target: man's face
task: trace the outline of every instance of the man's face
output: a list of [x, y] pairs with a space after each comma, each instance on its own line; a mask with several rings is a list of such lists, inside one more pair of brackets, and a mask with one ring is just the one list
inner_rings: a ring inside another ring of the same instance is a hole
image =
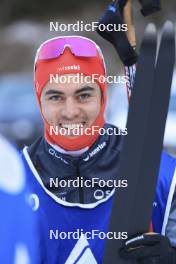
[[77, 127], [84, 129], [90, 127], [97, 117], [100, 111], [101, 105], [101, 91], [99, 85], [95, 82], [90, 82], [90, 77], [88, 83], [84, 77], [82, 81], [79, 80], [79, 84], [74, 82], [73, 78], [77, 74], [68, 74], [64, 76], [67, 77], [67, 81], [63, 83], [60, 79], [60, 77], [58, 83], [54, 82], [52, 83], [48, 82], [45, 86], [42, 92], [41, 97], [41, 102], [42, 112], [45, 119], [51, 126], [60, 128], [64, 128], [65, 131], [69, 131], [66, 137], [78, 137], [72, 133], [72, 129], [79, 128]]

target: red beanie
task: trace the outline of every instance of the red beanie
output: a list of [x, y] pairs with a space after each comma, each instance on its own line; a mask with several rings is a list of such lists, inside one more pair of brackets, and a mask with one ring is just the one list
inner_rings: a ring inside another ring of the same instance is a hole
[[[97, 127], [101, 129], [104, 125], [104, 115], [106, 100], [106, 83], [102, 81], [101, 76], [105, 77], [105, 68], [103, 59], [97, 47], [97, 57], [79, 57], [74, 55], [69, 48], [65, 48], [63, 54], [58, 57], [53, 59], [43, 60], [37, 60], [36, 58], [35, 67], [34, 79], [35, 83], [35, 89], [37, 97], [44, 123], [44, 131], [46, 140], [51, 144], [55, 144], [66, 150], [79, 150], [85, 147], [90, 146], [95, 142], [99, 135]], [[54, 134], [50, 135], [50, 126], [43, 116], [42, 111], [40, 99], [42, 91], [44, 87], [50, 79], [50, 74], [57, 75], [72, 74], [82, 74], [86, 76], [91, 76], [96, 74], [96, 81], [100, 88], [103, 96], [100, 111], [96, 119], [90, 127], [96, 126], [96, 131], [90, 135], [83, 134], [78, 137], [74, 138], [69, 138], [63, 135], [59, 134], [58, 135]]]

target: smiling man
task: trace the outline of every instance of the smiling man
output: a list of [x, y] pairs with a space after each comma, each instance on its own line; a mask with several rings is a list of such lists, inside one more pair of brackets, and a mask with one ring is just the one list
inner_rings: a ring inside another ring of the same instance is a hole
[[[106, 101], [106, 83], [101, 81], [106, 75], [104, 60], [99, 47], [92, 40], [78, 36], [70, 37], [60, 37], [48, 40], [41, 45], [36, 55], [34, 73], [35, 90], [44, 126], [44, 135], [29, 147], [25, 147], [23, 151], [23, 158], [27, 173], [27, 180], [31, 186], [34, 205], [33, 209], [38, 217], [40, 222], [41, 234], [40, 245], [42, 256], [41, 264], [71, 264], [75, 263], [86, 264], [102, 263], [106, 238], [112, 239], [116, 238], [127, 239], [127, 232], [117, 233], [108, 232], [108, 227], [111, 211], [114, 188], [118, 186], [124, 188], [129, 185], [123, 182], [117, 183], [120, 153], [122, 146], [122, 137], [125, 133], [112, 125], [105, 123], [104, 116]], [[154, 231], [159, 233], [165, 229], [169, 214], [172, 210], [170, 206], [174, 192], [170, 193], [171, 186], [175, 187], [174, 182], [175, 160], [171, 159], [167, 154], [163, 153], [161, 164], [170, 164], [166, 174], [162, 167], [157, 188], [153, 220]], [[142, 257], [149, 264], [166, 264], [169, 257], [175, 254], [167, 238], [163, 239], [162, 235], [146, 237], [150, 247], [142, 247], [146, 242], [145, 238], [140, 241], [132, 240], [128, 246], [124, 247], [122, 253], [123, 257], [133, 258], [142, 264], [141, 256], [137, 249], [143, 248]], [[51, 76], [58, 75], [57, 81], [51, 81]], [[163, 249], [166, 245], [167, 249], [163, 257]], [[168, 231], [170, 232], [174, 229], [172, 224]], [[140, 243], [141, 247], [136, 247], [136, 243]], [[170, 264], [175, 262], [171, 260]]]
[[[114, 192], [114, 185], [122, 186], [117, 179], [118, 165], [121, 146], [121, 130], [109, 124], [105, 124], [104, 115], [106, 100], [106, 83], [102, 80], [106, 78], [104, 59], [100, 49], [95, 42], [83, 37], [74, 36], [70, 37], [60, 37], [48, 40], [41, 45], [36, 55], [34, 76], [35, 90], [44, 126], [44, 136], [40, 138], [29, 147], [23, 149], [23, 158], [33, 193], [34, 210], [41, 222], [41, 247], [43, 263], [55, 264], [72, 263], [79, 259], [80, 263], [102, 263], [105, 241], [101, 238], [102, 234], [106, 236], [109, 218], [111, 210], [112, 196]], [[106, 131], [117, 131], [116, 135], [109, 135]], [[116, 234], [116, 236], [125, 238], [127, 234]]]
[[[30, 158], [45, 187], [59, 198], [65, 201], [73, 203], [87, 204], [99, 202], [113, 192], [113, 186], [109, 187], [106, 183], [107, 180], [115, 180], [118, 170], [118, 166], [111, 167], [111, 164], [117, 164], [119, 157], [121, 141], [121, 134], [113, 137], [106, 133], [110, 128], [113, 132], [119, 129], [109, 124], [105, 124], [104, 115], [106, 100], [106, 84], [102, 79], [102, 75], [105, 80], [105, 66], [103, 57], [100, 48], [92, 41], [83, 37], [74, 36], [76, 37], [64, 37], [52, 39], [43, 43], [37, 53], [35, 63], [35, 89], [40, 109], [44, 124], [44, 138], [40, 138], [30, 148], [24, 150], [27, 160]], [[81, 181], [83, 179], [93, 183], [88, 189], [84, 184], [78, 188], [67, 185], [69, 179]], [[102, 188], [98, 183], [93, 184], [95, 178], [105, 182]], [[57, 187], [50, 183], [56, 179], [58, 183], [65, 181], [65, 185], [57, 184]], [[114, 150], [111, 154], [111, 147], [106, 148], [110, 143], [114, 146]], [[104, 135], [100, 137], [100, 129], [104, 129]], [[109, 155], [109, 162], [104, 162], [107, 158]], [[58, 77], [52, 79], [50, 75]], [[79, 51], [78, 45], [82, 46]], [[94, 167], [93, 171], [90, 169]]]

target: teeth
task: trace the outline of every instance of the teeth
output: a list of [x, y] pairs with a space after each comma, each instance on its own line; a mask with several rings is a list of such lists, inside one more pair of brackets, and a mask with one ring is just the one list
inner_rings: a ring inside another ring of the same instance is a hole
[[83, 124], [62, 124], [62, 127], [68, 129], [74, 129], [83, 127]]

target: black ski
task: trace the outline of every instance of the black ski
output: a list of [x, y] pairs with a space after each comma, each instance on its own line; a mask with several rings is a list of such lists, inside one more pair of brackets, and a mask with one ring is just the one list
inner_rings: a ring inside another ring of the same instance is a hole
[[[135, 201], [135, 191], [138, 179], [138, 174], [137, 172], [140, 166], [141, 159], [144, 141], [144, 136], [146, 132], [152, 94], [153, 85], [154, 77], [154, 72], [156, 53], [156, 31], [152, 29], [148, 28], [145, 34], [140, 52], [133, 91], [129, 109], [127, 124], [128, 134], [125, 138], [123, 149], [121, 155], [119, 174], [118, 179], [128, 179], [128, 189], [118, 189], [115, 194], [110, 225], [109, 230], [115, 232], [128, 232], [130, 224], [129, 222]], [[122, 241], [109, 240], [107, 243], [107, 249], [104, 261], [104, 263], [107, 263], [110, 256], [112, 263], [117, 263], [117, 250], [121, 245]], [[118, 217], [118, 211], [120, 214]]]
[[[134, 235], [148, 231], [151, 218], [153, 202], [161, 152], [170, 92], [174, 63], [174, 39], [173, 26], [170, 24], [166, 24], [162, 38], [155, 70], [156, 48], [156, 33], [151, 26], [147, 29], [141, 49], [140, 55], [137, 68], [133, 94], [130, 105], [127, 124], [128, 134], [125, 139], [120, 161], [119, 178], [128, 180], [128, 188], [124, 190], [118, 189], [115, 194], [112, 213], [109, 230], [115, 232], [128, 232], [128, 236]], [[112, 264], [131, 263], [121, 259], [118, 255], [118, 248], [120, 248], [123, 242], [122, 240], [109, 240], [107, 243], [107, 248], [104, 260], [105, 264], [111, 259]]]
[[[147, 133], [145, 138], [144, 153], [139, 174], [138, 186], [137, 187], [136, 197], [146, 197], [138, 206], [134, 208], [133, 213], [133, 224], [131, 221], [131, 234], [135, 234], [137, 232], [142, 233], [148, 231], [148, 229], [152, 213], [152, 204], [154, 200], [155, 191], [158, 172], [159, 170], [160, 158], [163, 145], [163, 141], [166, 121], [168, 110], [170, 94], [171, 85], [173, 73], [175, 58], [175, 43], [173, 25], [169, 22], [167, 22], [164, 27], [161, 41], [156, 65], [152, 98], [150, 109], [149, 120], [149, 127], [147, 127]], [[143, 185], [143, 188], [139, 187]]]

